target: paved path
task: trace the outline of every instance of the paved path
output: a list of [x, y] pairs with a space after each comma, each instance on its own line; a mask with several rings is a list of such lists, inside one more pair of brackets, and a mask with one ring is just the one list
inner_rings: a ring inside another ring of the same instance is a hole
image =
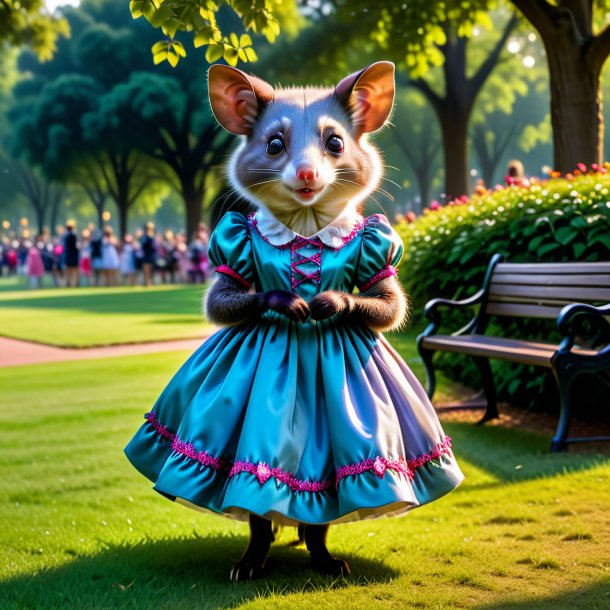
[[165, 341], [86, 348], [65, 348], [0, 337], [0, 367], [7, 367], [34, 364], [122, 356], [180, 350], [193, 351], [200, 346], [205, 338]]

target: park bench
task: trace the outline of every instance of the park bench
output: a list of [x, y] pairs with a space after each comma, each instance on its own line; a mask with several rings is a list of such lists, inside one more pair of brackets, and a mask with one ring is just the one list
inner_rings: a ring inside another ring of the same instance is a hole
[[[588, 441], [610, 441], [607, 436], [568, 438], [570, 423], [576, 401], [570, 390], [574, 379], [583, 374], [595, 375], [610, 387], [610, 262], [572, 263], [531, 263], [515, 264], [504, 262], [501, 255], [496, 254], [491, 258], [481, 289], [470, 298], [458, 301], [439, 298], [429, 301], [425, 308], [425, 315], [431, 322], [417, 340], [418, 349], [426, 369], [428, 384], [428, 396], [432, 398], [435, 388], [435, 375], [432, 360], [435, 352], [440, 351], [459, 353], [471, 356], [481, 375], [487, 408], [480, 423], [498, 417], [496, 391], [489, 359], [493, 358], [551, 369], [558, 386], [560, 399], [560, 414], [556, 432], [551, 444], [551, 452], [566, 450], [568, 443]], [[558, 344], [490, 335], [486, 334], [490, 321], [494, 316], [555, 319], [562, 339]], [[436, 334], [441, 323], [442, 308], [472, 308], [477, 306], [478, 310], [470, 322], [463, 328], [450, 335]], [[604, 408], [610, 406], [610, 391]]]

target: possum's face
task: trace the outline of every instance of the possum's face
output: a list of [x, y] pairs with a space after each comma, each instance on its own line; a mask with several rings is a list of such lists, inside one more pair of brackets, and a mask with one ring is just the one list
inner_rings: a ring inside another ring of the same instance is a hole
[[332, 221], [348, 206], [360, 203], [375, 189], [381, 177], [381, 164], [378, 152], [366, 141], [366, 134], [379, 129], [385, 122], [391, 110], [394, 93], [394, 67], [388, 62], [380, 62], [343, 80], [336, 88], [325, 89], [313, 88], [273, 89], [270, 85], [233, 68], [217, 65], [210, 67], [209, 78], [210, 101], [215, 116], [227, 131], [245, 136], [230, 160], [229, 175], [234, 188], [256, 205], [264, 204], [279, 220], [306, 207]]

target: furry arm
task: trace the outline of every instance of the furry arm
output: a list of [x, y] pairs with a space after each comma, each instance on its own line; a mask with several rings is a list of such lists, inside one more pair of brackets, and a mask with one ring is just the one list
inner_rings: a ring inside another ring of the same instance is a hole
[[312, 319], [317, 320], [322, 320], [337, 314], [350, 317], [358, 320], [373, 330], [380, 331], [392, 330], [398, 328], [404, 321], [408, 313], [408, 301], [400, 284], [394, 276], [377, 282], [367, 290], [357, 295], [338, 291], [326, 291], [319, 294], [309, 301], [309, 308]]
[[309, 318], [309, 308], [306, 302], [296, 294], [289, 291], [249, 292], [238, 282], [223, 274], [219, 274], [206, 295], [205, 302], [206, 315], [211, 322], [220, 325], [235, 325], [260, 316], [270, 309], [287, 316], [291, 320], [301, 322]]

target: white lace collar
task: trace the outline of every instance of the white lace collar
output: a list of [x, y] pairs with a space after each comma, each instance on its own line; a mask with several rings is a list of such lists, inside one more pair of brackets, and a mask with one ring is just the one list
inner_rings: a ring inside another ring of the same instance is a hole
[[328, 225], [313, 235], [309, 236], [301, 236], [281, 223], [267, 210], [261, 207], [250, 218], [256, 229], [267, 242], [276, 247], [286, 246], [298, 237], [306, 237], [310, 239], [318, 238], [325, 245], [333, 249], [339, 249], [354, 237], [362, 226], [364, 219], [355, 209], [348, 209]]

